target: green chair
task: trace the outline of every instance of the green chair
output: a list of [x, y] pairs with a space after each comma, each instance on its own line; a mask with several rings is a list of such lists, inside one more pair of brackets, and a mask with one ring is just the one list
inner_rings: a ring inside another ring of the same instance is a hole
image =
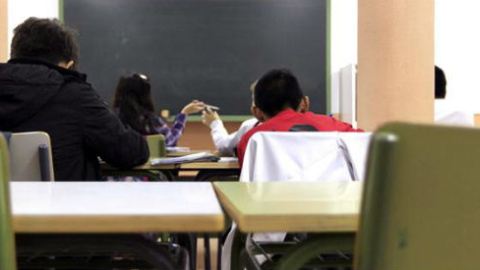
[[478, 269], [480, 265], [480, 246], [477, 242], [480, 238], [480, 130], [454, 127], [419, 125], [394, 123], [385, 125], [377, 131], [373, 137], [368, 160], [366, 184], [364, 190], [359, 229], [357, 237], [355, 259], [355, 269], [399, 269], [403, 270], [416, 269]]
[[16, 257], [14, 237], [11, 218], [10, 200], [9, 191], [10, 170], [9, 159], [9, 151], [3, 136], [0, 136], [0, 216], [0, 269], [5, 269], [12, 270], [16, 269]]
[[146, 136], [147, 141], [150, 152], [150, 156], [151, 158], [164, 157], [166, 156], [166, 145], [165, 138], [163, 135], [159, 134], [154, 134], [156, 135], [150, 135]]

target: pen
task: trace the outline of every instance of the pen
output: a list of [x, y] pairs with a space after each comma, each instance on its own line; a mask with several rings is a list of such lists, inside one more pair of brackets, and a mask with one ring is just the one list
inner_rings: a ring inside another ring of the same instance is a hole
[[207, 104], [205, 104], [205, 107], [207, 107], [214, 111], [218, 111], [221, 109], [219, 107]]

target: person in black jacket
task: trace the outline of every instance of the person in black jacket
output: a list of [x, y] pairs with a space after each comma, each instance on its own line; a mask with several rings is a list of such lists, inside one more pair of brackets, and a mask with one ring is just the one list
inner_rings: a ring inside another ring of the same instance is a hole
[[101, 180], [98, 157], [110, 164], [122, 168], [132, 167], [146, 162], [149, 157], [148, 145], [140, 134], [123, 125], [86, 80], [86, 75], [73, 70], [78, 60], [78, 51], [73, 31], [62, 25], [58, 20], [30, 18], [15, 28], [11, 48], [11, 59], [5, 64], [0, 64], [0, 130], [13, 132], [42, 131], [47, 132], [51, 138], [55, 179], [61, 181]]

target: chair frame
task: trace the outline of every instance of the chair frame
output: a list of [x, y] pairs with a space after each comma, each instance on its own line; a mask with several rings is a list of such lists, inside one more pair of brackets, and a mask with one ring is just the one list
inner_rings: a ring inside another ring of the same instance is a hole
[[0, 239], [1, 237], [0, 246], [0, 269], [7, 269], [12, 270], [16, 269], [16, 256], [15, 243], [11, 215], [10, 196], [9, 187], [10, 175], [9, 154], [7, 145], [3, 136], [0, 136], [0, 183]]

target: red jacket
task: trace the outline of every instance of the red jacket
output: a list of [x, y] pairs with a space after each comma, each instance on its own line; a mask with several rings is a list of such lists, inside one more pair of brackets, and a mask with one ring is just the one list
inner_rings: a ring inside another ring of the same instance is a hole
[[303, 113], [296, 112], [291, 109], [288, 109], [281, 112], [274, 117], [263, 123], [253, 128], [242, 136], [237, 147], [237, 153], [240, 166], [242, 166], [245, 152], [249, 140], [256, 132], [269, 131], [291, 131], [292, 127], [299, 125], [307, 125], [312, 126], [319, 131], [328, 131], [351, 132], [364, 132], [360, 129], [354, 129], [350, 124], [342, 122], [336, 119], [335, 118], [309, 112]]

